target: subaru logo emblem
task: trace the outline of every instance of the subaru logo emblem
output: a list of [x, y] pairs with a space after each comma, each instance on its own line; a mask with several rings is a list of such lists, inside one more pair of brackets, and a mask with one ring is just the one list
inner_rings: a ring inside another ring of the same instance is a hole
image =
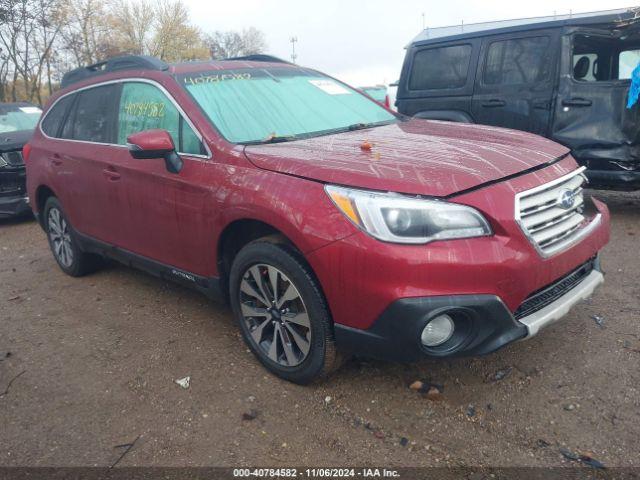
[[574, 206], [576, 194], [571, 190], [564, 190], [560, 195], [558, 199], [558, 206], [566, 210], [567, 210]]

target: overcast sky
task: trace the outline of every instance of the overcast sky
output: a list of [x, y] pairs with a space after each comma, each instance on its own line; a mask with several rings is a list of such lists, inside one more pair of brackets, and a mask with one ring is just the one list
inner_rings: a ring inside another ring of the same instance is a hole
[[432, 27], [506, 19], [561, 14], [593, 11], [634, 6], [633, 2], [612, 3], [594, 0], [535, 0], [531, 1], [515, 0], [473, 1], [457, 0], [422, 1], [410, 0], [234, 0], [218, 1], [186, 0], [191, 9], [192, 21], [205, 31], [218, 30], [238, 30], [253, 26], [265, 32], [270, 54], [289, 59], [291, 54], [290, 37], [297, 36], [296, 50], [300, 64], [318, 69], [356, 86], [393, 82], [398, 79], [404, 55], [404, 46], [422, 30], [424, 12], [427, 26]]

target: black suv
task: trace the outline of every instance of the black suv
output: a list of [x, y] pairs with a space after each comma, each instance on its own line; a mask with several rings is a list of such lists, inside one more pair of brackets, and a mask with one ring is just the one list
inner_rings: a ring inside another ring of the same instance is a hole
[[399, 84], [396, 104], [400, 113], [422, 118], [493, 125], [527, 131], [548, 137], [570, 148], [575, 158], [588, 168], [587, 173], [593, 187], [627, 190], [640, 189], [640, 138], [639, 105], [626, 109], [631, 73], [640, 61], [640, 10], [636, 9], [455, 26], [424, 30], [408, 47]]
[[22, 154], [23, 147], [31, 137], [42, 112], [39, 108], [24, 102], [19, 103], [0, 103], [0, 218], [7, 218], [31, 213], [26, 192], [25, 177], [25, 167]]

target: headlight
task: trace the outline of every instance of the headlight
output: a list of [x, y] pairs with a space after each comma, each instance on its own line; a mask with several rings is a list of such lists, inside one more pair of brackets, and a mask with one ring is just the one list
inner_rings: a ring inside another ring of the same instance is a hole
[[9, 164], [8, 163], [5, 158], [4, 155], [5, 154], [0, 153], [0, 168], [5, 167]]
[[325, 190], [335, 204], [354, 224], [374, 237], [383, 241], [398, 243], [422, 244], [438, 240], [467, 238], [491, 235], [492, 231], [486, 219], [476, 210], [470, 207], [438, 200], [430, 200], [408, 197], [401, 194], [372, 192], [328, 185]]

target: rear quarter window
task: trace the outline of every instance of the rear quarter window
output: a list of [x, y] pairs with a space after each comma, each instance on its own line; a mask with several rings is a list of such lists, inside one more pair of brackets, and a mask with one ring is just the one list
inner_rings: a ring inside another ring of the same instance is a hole
[[549, 47], [551, 39], [547, 36], [533, 37], [495, 41], [490, 44], [487, 52], [482, 82], [486, 85], [513, 85], [538, 83], [549, 79], [551, 70]]
[[466, 85], [472, 51], [472, 46], [467, 44], [418, 50], [414, 56], [409, 83], [409, 90], [456, 89]]
[[630, 79], [632, 75], [633, 70], [640, 64], [640, 49], [635, 49], [633, 50], [627, 50], [620, 52], [619, 57], [619, 66], [618, 79]]
[[68, 110], [73, 100], [74, 95], [67, 95], [57, 101], [47, 113], [44, 119], [42, 120], [41, 129], [47, 136], [57, 138], [60, 134], [61, 128]]

